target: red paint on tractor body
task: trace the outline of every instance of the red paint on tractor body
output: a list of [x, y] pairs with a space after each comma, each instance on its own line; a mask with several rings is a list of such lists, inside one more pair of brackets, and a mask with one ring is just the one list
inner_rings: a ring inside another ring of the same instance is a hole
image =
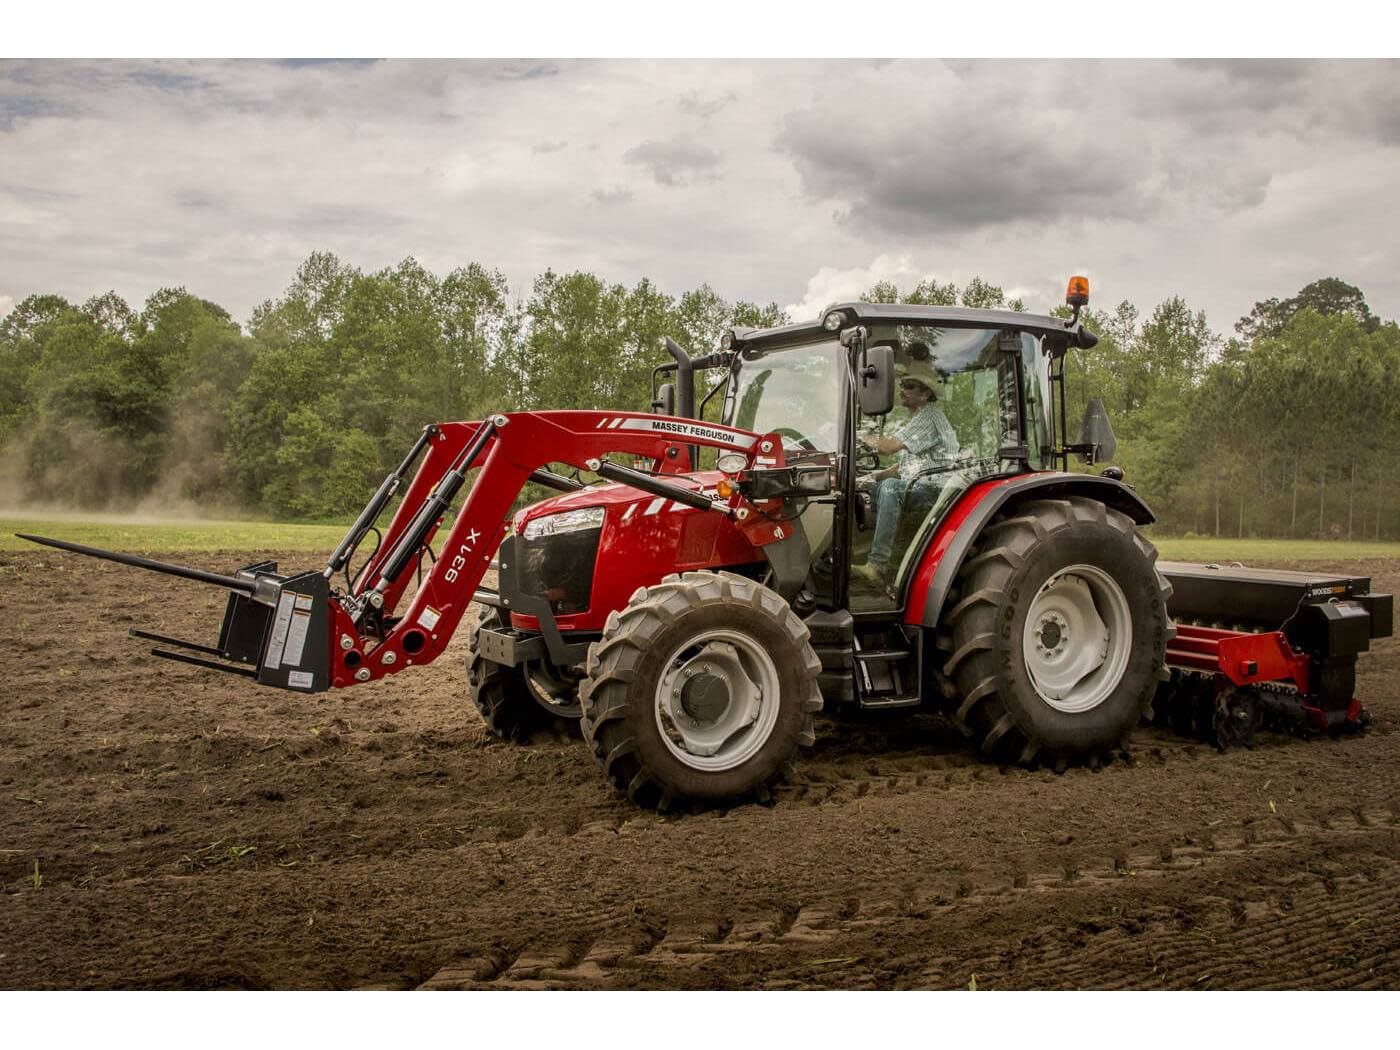
[[[518, 537], [530, 522], [553, 514], [586, 507], [603, 507], [604, 512], [588, 609], [555, 617], [560, 631], [601, 631], [610, 612], [624, 608], [636, 588], [655, 584], [667, 575], [686, 571], [740, 566], [762, 561], [765, 556], [732, 519], [648, 494], [622, 484], [604, 484], [545, 500], [516, 512], [512, 524]], [[669, 482], [712, 495], [723, 474], [715, 470], [667, 476]], [[511, 613], [512, 627], [527, 631], [539, 631], [536, 617]]]
[[1013, 478], [998, 478], [978, 483], [967, 491], [939, 525], [916, 570], [909, 588], [902, 621], [911, 626], [921, 626], [928, 593], [936, 573], [948, 550], [977, 506], [993, 491], [1025, 476], [1021, 475]]

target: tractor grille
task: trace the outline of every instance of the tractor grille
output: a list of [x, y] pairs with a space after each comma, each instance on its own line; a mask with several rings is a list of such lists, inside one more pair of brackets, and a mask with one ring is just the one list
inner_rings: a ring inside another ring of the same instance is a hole
[[589, 607], [595, 562], [602, 528], [596, 528], [530, 540], [516, 538], [517, 580], [522, 594], [548, 599], [552, 612], [558, 615], [585, 612]]

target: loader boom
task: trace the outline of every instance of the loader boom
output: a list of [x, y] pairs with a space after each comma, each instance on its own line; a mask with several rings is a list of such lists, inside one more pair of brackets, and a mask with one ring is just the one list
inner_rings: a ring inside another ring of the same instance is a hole
[[[744, 453], [747, 469], [784, 467], [781, 438], [682, 418], [589, 411], [501, 413], [484, 420], [428, 425], [401, 466], [383, 482], [322, 571], [279, 577], [272, 562], [253, 565], [226, 576], [34, 536], [24, 538], [70, 551], [227, 587], [231, 593], [217, 647], [135, 632], [131, 634], [233, 661], [225, 664], [157, 649], [155, 655], [254, 677], [261, 683], [308, 692], [372, 681], [411, 666], [429, 663], [443, 651], [477, 591], [505, 534], [512, 505], [530, 479], [567, 489], [577, 484], [541, 469], [557, 461], [727, 516], [756, 548], [790, 537], [773, 518], [781, 500], [750, 501], [737, 486], [726, 502], [667, 480], [662, 469], [651, 474], [604, 461], [612, 453], [651, 459], [660, 469], [689, 459], [688, 446], [703, 446]], [[400, 486], [405, 472], [421, 454], [421, 461], [376, 550], [343, 593], [330, 585]], [[421, 559], [473, 470], [479, 470], [433, 564], [401, 614], [397, 612]]]
[[[780, 438], [686, 419], [593, 411], [553, 411], [495, 415], [482, 422], [439, 423], [420, 465], [373, 556], [359, 572], [348, 595], [331, 595], [332, 686], [374, 680], [413, 665], [431, 662], [443, 651], [481, 582], [507, 530], [510, 509], [525, 483], [549, 462], [562, 462], [583, 470], [607, 470], [602, 458], [613, 452], [664, 462], [686, 455], [685, 446], [694, 444], [746, 453], [749, 466], [782, 467], [783, 456]], [[400, 616], [394, 615], [413, 575], [408, 569], [433, 537], [469, 470], [480, 470], [442, 545], [441, 552]], [[732, 516], [756, 547], [782, 538], [768, 527], [764, 508], [751, 504], [737, 490], [728, 502], [714, 502], [713, 510]], [[642, 473], [635, 482], [694, 501], [693, 491]], [[378, 644], [363, 629], [376, 620], [386, 628]]]

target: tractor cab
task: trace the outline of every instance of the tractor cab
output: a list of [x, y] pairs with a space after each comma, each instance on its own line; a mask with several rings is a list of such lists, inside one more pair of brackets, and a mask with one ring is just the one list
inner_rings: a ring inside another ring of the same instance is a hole
[[806, 500], [795, 520], [811, 549], [811, 574], [797, 605], [894, 617], [903, 609], [921, 556], [938, 524], [969, 490], [985, 480], [1051, 469], [1060, 451], [1052, 423], [1052, 364], [1071, 345], [1091, 345], [1095, 338], [1075, 322], [1029, 314], [944, 307], [854, 303], [832, 306], [815, 322], [760, 331], [732, 330], [722, 340], [727, 372], [705, 401], [724, 393], [718, 421], [737, 428], [780, 435], [787, 462], [830, 462], [833, 481], [831, 495]]

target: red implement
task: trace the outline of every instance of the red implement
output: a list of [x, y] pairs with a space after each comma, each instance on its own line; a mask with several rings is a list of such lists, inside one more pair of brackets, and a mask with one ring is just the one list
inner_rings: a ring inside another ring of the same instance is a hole
[[1290, 681], [1305, 693], [1309, 687], [1309, 657], [1295, 651], [1282, 632], [1252, 633], [1182, 624], [1177, 626], [1176, 637], [1167, 644], [1166, 663], [1170, 666], [1196, 671], [1222, 674], [1237, 686], [1274, 681]]

